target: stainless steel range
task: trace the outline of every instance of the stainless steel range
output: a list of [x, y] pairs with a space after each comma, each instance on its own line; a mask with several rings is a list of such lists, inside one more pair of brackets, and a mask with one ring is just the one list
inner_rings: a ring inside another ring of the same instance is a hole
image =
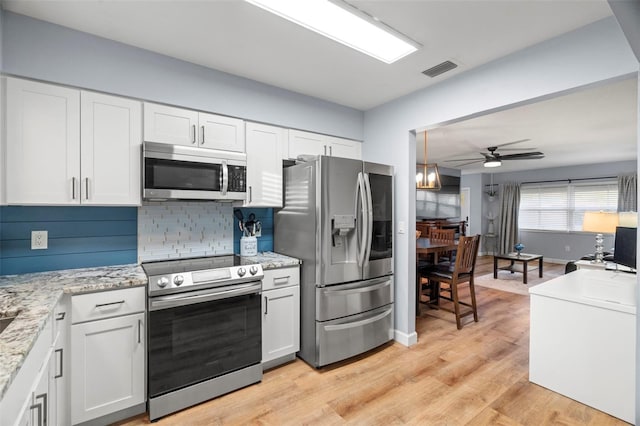
[[236, 255], [222, 256], [142, 263], [142, 267], [149, 278], [148, 295], [148, 404], [150, 420], [155, 420], [163, 416], [262, 380], [261, 352], [261, 298], [263, 271], [260, 264], [248, 264]]

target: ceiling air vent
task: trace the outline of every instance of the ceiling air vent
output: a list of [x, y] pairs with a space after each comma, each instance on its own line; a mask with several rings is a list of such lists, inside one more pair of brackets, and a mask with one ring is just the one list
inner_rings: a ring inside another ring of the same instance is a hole
[[457, 67], [458, 65], [450, 61], [445, 61], [441, 63], [422, 72], [424, 74], [432, 78], [451, 70]]

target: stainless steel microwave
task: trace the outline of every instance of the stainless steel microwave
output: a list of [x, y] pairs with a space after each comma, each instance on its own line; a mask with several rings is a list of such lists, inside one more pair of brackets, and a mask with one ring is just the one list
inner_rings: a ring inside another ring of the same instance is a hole
[[143, 200], [167, 200], [171, 199], [192, 200], [246, 200], [246, 154], [237, 152], [226, 151], [187, 146], [166, 144], [150, 142], [143, 142]]

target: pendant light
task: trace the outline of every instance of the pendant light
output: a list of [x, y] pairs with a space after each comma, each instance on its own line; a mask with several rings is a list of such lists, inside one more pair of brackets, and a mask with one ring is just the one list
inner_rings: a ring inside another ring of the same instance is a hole
[[416, 184], [416, 188], [422, 190], [441, 190], [441, 183], [440, 176], [437, 164], [428, 164], [427, 159], [427, 131], [424, 131], [424, 143], [423, 164], [417, 163]]

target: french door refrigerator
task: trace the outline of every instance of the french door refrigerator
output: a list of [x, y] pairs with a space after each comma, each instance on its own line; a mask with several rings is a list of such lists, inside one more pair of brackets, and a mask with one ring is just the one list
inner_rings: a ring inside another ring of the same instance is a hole
[[393, 339], [394, 296], [393, 273], [393, 168], [390, 166], [337, 157], [319, 156], [314, 159], [284, 169], [284, 206], [274, 214], [274, 248], [277, 252], [301, 259], [301, 348], [298, 355], [309, 364], [319, 367], [360, 354]]

